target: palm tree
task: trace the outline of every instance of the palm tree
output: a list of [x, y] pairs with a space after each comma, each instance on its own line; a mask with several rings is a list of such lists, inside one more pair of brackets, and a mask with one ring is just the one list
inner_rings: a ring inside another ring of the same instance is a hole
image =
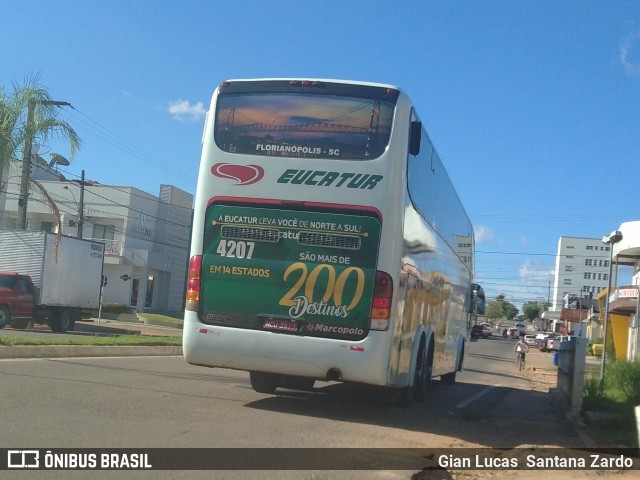
[[[52, 138], [62, 138], [68, 140], [70, 145], [70, 159], [81, 146], [81, 139], [70, 124], [56, 117], [57, 113], [56, 107], [63, 103], [53, 101], [47, 90], [39, 84], [39, 76], [32, 76], [26, 80], [23, 86], [13, 83], [13, 92], [9, 95], [0, 86], [0, 179], [6, 167], [12, 159], [22, 152], [22, 158], [29, 162], [31, 158], [31, 147], [34, 142], [45, 144]], [[54, 204], [50, 206], [55, 215], [56, 208]]]

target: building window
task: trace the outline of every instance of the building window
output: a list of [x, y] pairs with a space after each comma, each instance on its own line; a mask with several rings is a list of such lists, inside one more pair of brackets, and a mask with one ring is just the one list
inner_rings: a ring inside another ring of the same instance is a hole
[[595, 248], [592, 246], [586, 246], [586, 250], [592, 250]]
[[585, 265], [588, 266], [592, 266], [593, 264], [593, 263], [592, 259], [585, 259]]
[[591, 279], [591, 273], [587, 272], [585, 272], [584, 275], [584, 279]]
[[574, 249], [574, 246], [568, 246], [565, 248], [570, 249]]
[[603, 273], [603, 278], [601, 279], [605, 280], [608, 280], [608, 275], [606, 272], [604, 275]]
[[43, 231], [48, 232], [52, 232], [53, 230], [53, 222], [50, 222], [42, 221], [40, 225], [40, 230]]
[[603, 266], [605, 267], [609, 267], [609, 262], [610, 261], [606, 260], [605, 259], [604, 264]]
[[571, 285], [572, 283], [571, 279], [564, 279], [564, 284], [567, 285]]
[[569, 265], [566, 265], [565, 268], [565, 272], [572, 272], [573, 270], [573, 266]]
[[602, 274], [598, 273], [597, 276], [597, 278], [598, 280], [602, 280]]
[[95, 239], [114, 240], [115, 226], [113, 225], [108, 225], [94, 224], [93, 231], [93, 238]]
[[571, 255], [566, 255], [565, 258], [568, 259], [572, 259], [575, 258]]

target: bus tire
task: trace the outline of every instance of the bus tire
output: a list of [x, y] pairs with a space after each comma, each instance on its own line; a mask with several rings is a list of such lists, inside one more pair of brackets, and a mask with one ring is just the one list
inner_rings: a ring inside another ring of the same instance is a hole
[[289, 389], [295, 390], [306, 391], [312, 391], [315, 384], [315, 379], [306, 377], [295, 376], [291, 375], [283, 375], [280, 381], [278, 386]]
[[447, 385], [451, 385], [455, 384], [456, 380], [456, 376], [457, 372], [452, 372], [447, 374], [441, 375], [440, 379], [442, 384]]
[[447, 385], [454, 385], [456, 381], [456, 377], [457, 371], [461, 371], [464, 357], [464, 347], [463, 347], [458, 364], [456, 366], [456, 370], [453, 372], [447, 374], [441, 375], [440, 380], [442, 384]]
[[250, 371], [250, 380], [251, 386], [253, 390], [260, 393], [271, 394], [275, 392], [280, 383], [281, 375], [277, 374], [261, 372]]
[[429, 385], [431, 381], [433, 361], [432, 363], [431, 344], [427, 350], [424, 343], [421, 343], [416, 364], [416, 368], [414, 376], [414, 383], [413, 387], [415, 400], [422, 402], [426, 399], [429, 389]]

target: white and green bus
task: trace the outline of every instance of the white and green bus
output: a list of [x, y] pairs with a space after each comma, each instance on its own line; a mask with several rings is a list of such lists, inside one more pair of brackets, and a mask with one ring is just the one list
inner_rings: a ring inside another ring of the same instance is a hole
[[334, 80], [257, 79], [225, 81], [215, 90], [205, 124], [202, 153], [195, 202], [183, 338], [184, 357], [189, 364], [249, 371], [253, 390], [272, 394], [278, 387], [310, 389], [316, 380], [351, 382], [386, 387], [404, 399], [423, 398], [433, 376], [451, 384], [462, 367], [474, 300], [484, 295], [473, 281], [474, 236], [472, 225], [441, 162], [407, 95], [392, 85]]

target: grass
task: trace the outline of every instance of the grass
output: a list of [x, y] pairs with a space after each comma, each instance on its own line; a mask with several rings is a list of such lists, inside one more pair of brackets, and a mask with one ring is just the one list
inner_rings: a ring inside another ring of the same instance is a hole
[[138, 316], [149, 320], [158, 321], [165, 323], [178, 324], [183, 324], [183, 313], [170, 314], [166, 314], [152, 313], [143, 312], [138, 314]]
[[127, 335], [125, 336], [79, 336], [76, 338], [57, 338], [53, 337], [41, 338], [30, 338], [15, 336], [6, 336], [0, 337], [0, 348], [3, 346], [35, 346], [58, 345], [85, 345], [108, 346], [182, 346], [182, 337], [161, 337], [134, 335]]
[[597, 418], [590, 421], [586, 428], [586, 432], [596, 439], [599, 445], [624, 445], [630, 447], [638, 447], [638, 434], [636, 430], [635, 406], [640, 404], [640, 362], [631, 362], [618, 361], [609, 363], [604, 385], [600, 385], [599, 378], [589, 378], [585, 380], [583, 410], [590, 412], [598, 412]]

